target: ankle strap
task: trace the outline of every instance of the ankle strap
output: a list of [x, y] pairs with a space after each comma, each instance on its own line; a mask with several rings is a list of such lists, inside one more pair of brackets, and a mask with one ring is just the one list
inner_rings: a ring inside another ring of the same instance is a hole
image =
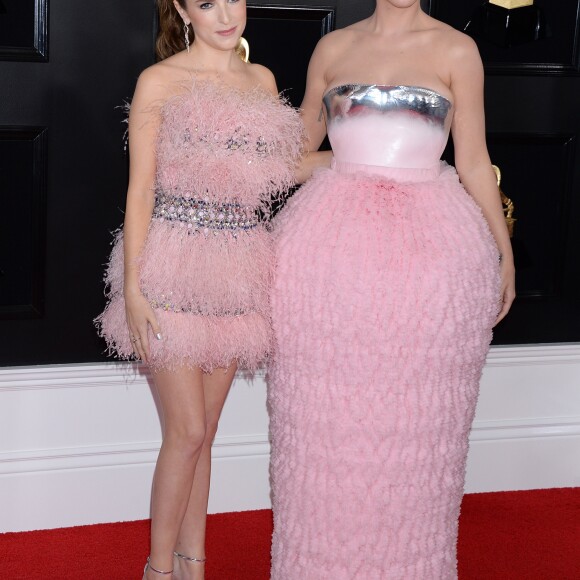
[[174, 555], [177, 557], [190, 562], [201, 563], [202, 563], [206, 562], [206, 558], [201, 558], [189, 557], [182, 554], [174, 551]]
[[164, 575], [168, 575], [173, 573], [173, 569], [169, 571], [164, 571], [157, 569], [151, 565], [150, 561], [150, 557], [147, 558], [147, 563], [145, 569], [146, 572], [149, 569], [158, 574]]

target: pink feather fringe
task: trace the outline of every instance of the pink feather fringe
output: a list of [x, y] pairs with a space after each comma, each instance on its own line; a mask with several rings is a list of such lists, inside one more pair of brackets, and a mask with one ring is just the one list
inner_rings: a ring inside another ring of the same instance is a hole
[[[207, 371], [228, 366], [235, 360], [241, 368], [254, 369], [265, 359], [272, 346], [269, 298], [273, 264], [271, 237], [263, 223], [250, 230], [238, 230], [236, 235], [224, 230], [192, 231], [180, 223], [153, 219], [139, 261], [141, 289], [148, 298], [171, 303], [170, 309], [154, 308], [162, 330], [163, 341], [150, 338], [151, 352], [150, 364], [155, 368], [200, 367]], [[202, 199], [210, 203], [235, 203], [267, 210], [272, 199], [293, 185], [295, 168], [302, 152], [303, 130], [298, 113], [282, 101], [259, 88], [243, 91], [212, 82], [194, 80], [191, 87], [159, 107], [161, 122], [157, 144], [157, 168], [156, 187], [166, 194]], [[106, 340], [110, 352], [123, 359], [132, 359], [134, 355], [126, 322], [123, 292], [124, 269], [122, 232], [117, 232], [105, 278], [109, 302], [105, 310], [96, 320], [100, 333]]]

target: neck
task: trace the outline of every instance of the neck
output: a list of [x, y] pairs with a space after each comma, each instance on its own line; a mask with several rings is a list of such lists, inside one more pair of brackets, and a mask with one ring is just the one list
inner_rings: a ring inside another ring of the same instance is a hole
[[418, 0], [409, 6], [405, 7], [397, 7], [387, 0], [377, 0], [375, 11], [370, 19], [370, 24], [374, 32], [380, 34], [386, 34], [406, 32], [414, 28], [418, 20], [423, 14]]
[[196, 63], [195, 68], [200, 68], [209, 71], [213, 71], [217, 73], [227, 73], [235, 69], [240, 64], [241, 60], [235, 50], [218, 50], [201, 42], [196, 40], [191, 47], [191, 61]]

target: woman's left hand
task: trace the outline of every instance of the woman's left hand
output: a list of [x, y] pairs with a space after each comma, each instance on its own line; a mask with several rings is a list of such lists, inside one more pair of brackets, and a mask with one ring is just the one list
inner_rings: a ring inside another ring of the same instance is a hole
[[502, 260], [500, 274], [501, 280], [500, 301], [501, 309], [495, 322], [494, 326], [498, 324], [508, 313], [516, 296], [515, 285], [515, 268], [512, 260]]

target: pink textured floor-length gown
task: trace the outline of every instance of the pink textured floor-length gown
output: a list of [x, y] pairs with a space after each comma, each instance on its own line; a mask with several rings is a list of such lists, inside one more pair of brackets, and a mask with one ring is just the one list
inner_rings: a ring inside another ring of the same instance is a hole
[[444, 580], [456, 578], [456, 538], [468, 443], [482, 369], [488, 350], [499, 298], [498, 249], [480, 209], [462, 187], [454, 169], [439, 161], [448, 137], [454, 105], [442, 95], [426, 88], [405, 86], [347, 85], [330, 89], [324, 100], [329, 136], [335, 155], [332, 169], [319, 171], [292, 199], [276, 221], [277, 268], [272, 297], [274, 330], [277, 343], [269, 391], [271, 418], [274, 523], [272, 580]]
[[[298, 113], [264, 89], [240, 90], [217, 81], [192, 78], [191, 84], [181, 86], [181, 93], [159, 106], [160, 127], [156, 145], [157, 165], [155, 187], [155, 205], [145, 245], [138, 259], [141, 291], [153, 307], [162, 331], [163, 340], [150, 339], [151, 352], [150, 365], [155, 368], [200, 367], [207, 371], [228, 366], [235, 360], [240, 367], [255, 369], [271, 350], [272, 338], [269, 297], [273, 265], [272, 240], [263, 220], [259, 220], [259, 210], [271, 201], [271, 196], [293, 184], [295, 167], [301, 152], [303, 128]], [[123, 235], [118, 233], [106, 274], [110, 302], [96, 322], [111, 351], [121, 358], [133, 358], [133, 350], [126, 321], [123, 293]]]

